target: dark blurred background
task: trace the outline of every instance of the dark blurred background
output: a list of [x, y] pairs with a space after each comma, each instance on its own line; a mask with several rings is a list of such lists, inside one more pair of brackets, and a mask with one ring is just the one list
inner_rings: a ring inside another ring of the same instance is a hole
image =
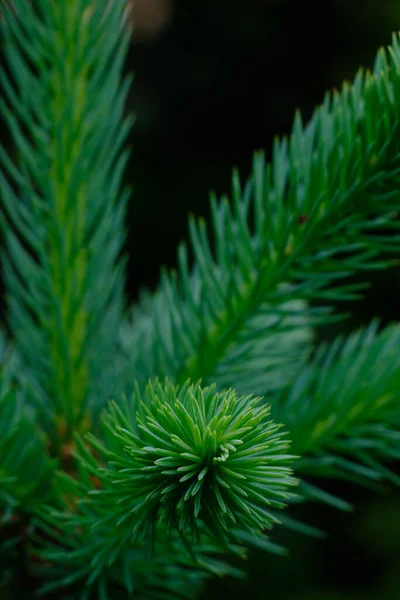
[[[125, 179], [133, 188], [128, 217], [128, 235], [124, 250], [130, 255], [127, 288], [130, 301], [135, 299], [142, 286], [155, 287], [161, 265], [174, 266], [177, 243], [187, 236], [187, 217], [190, 212], [207, 217], [209, 190], [229, 194], [232, 167], [237, 166], [244, 178], [249, 174], [253, 150], [264, 148], [269, 157], [273, 136], [290, 132], [294, 110], [299, 107], [306, 118], [323, 98], [324, 91], [339, 86], [344, 79], [351, 79], [360, 65], [371, 67], [378, 46], [390, 43], [392, 31], [400, 29], [400, 6], [397, 0], [204, 0], [131, 0], [135, 32], [129, 55], [128, 68], [136, 73], [127, 109], [136, 113], [136, 123], [131, 136], [132, 156]], [[221, 580], [210, 582], [202, 597], [211, 600], [248, 598], [258, 600], [400, 600], [400, 497], [399, 493], [381, 494], [330, 481], [328, 488], [354, 502], [357, 508], [354, 514], [343, 514], [322, 506], [299, 507], [294, 514], [328, 531], [327, 541], [314, 541], [278, 528], [272, 537], [290, 548], [290, 558], [278, 558], [262, 552], [251, 551], [247, 567], [249, 578], [244, 582]], [[392, 271], [370, 279], [371, 284], [365, 302], [352, 305], [353, 317], [340, 330], [351, 329], [377, 315], [385, 322], [400, 319], [398, 303], [400, 280], [399, 272]], [[330, 337], [336, 332], [331, 330], [323, 333]]]
[[[128, 290], [131, 299], [135, 299], [140, 286], [156, 286], [161, 265], [174, 266], [177, 243], [187, 236], [187, 217], [189, 212], [208, 217], [209, 190], [229, 194], [232, 167], [236, 165], [244, 178], [249, 174], [253, 151], [263, 147], [269, 157], [273, 136], [290, 132], [294, 110], [299, 107], [307, 119], [327, 89], [340, 86], [343, 79], [352, 79], [359, 66], [372, 67], [377, 47], [390, 43], [392, 32], [400, 29], [400, 8], [398, 0], [245, 0], [133, 0], [133, 18], [136, 28], [129, 58], [129, 67], [136, 73], [129, 106], [137, 118], [131, 137], [132, 155], [127, 178], [133, 189], [128, 221], [129, 232], [126, 249], [130, 256]], [[273, 538], [290, 548], [290, 558], [280, 558], [257, 551], [250, 551], [247, 581], [213, 580], [204, 592], [203, 599], [306, 600], [400, 600], [400, 495], [371, 492], [346, 484], [331, 481], [327, 488], [355, 503], [354, 514], [342, 514], [326, 507], [308, 506], [296, 510], [296, 515], [328, 532], [328, 540], [316, 541], [277, 528]], [[385, 322], [400, 319], [399, 297], [400, 275], [393, 271], [370, 279], [370, 288], [364, 302], [351, 306], [353, 317], [340, 328], [349, 330], [377, 315]], [[329, 330], [324, 335], [333, 335], [337, 331]]]

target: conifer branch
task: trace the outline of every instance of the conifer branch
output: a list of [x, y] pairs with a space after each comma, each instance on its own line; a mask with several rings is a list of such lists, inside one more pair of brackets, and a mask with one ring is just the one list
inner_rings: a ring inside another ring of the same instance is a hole
[[[82, 441], [79, 454], [80, 473], [79, 484], [67, 479], [64, 491], [76, 489], [80, 499], [78, 513], [50, 512], [44, 516], [60, 529], [84, 524], [91, 533], [92, 546], [86, 541], [89, 555], [100, 570], [97, 554], [102, 554], [104, 570], [107, 557], [115, 555], [127, 539], [140, 544], [147, 539], [159, 539], [161, 526], [164, 535], [179, 529], [186, 535], [196, 533], [200, 542], [205, 530], [212, 534], [213, 543], [223, 540], [260, 546], [269, 551], [280, 551], [270, 541], [253, 535], [279, 521], [291, 529], [310, 535], [321, 535], [318, 531], [275, 510], [275, 502], [290, 501], [293, 495], [279, 491], [268, 500], [268, 487], [288, 460], [286, 443], [264, 425], [258, 430], [250, 420], [248, 434], [252, 444], [236, 444], [235, 453], [225, 441], [221, 450], [227, 454], [226, 462], [213, 461], [213, 467], [208, 466], [203, 479], [204, 465], [195, 460], [196, 455], [191, 444], [198, 445], [199, 452], [207, 454], [207, 446], [202, 438], [205, 432], [204, 409], [207, 405], [218, 407], [217, 397], [228, 401], [217, 420], [215, 416], [210, 423], [210, 430], [223, 432], [219, 426], [229, 414], [238, 427], [245, 414], [242, 404], [249, 403], [249, 398], [237, 398], [233, 392], [217, 394], [214, 388], [201, 389], [197, 386], [184, 386], [177, 397], [173, 385], [148, 385], [143, 403], [138, 388], [131, 402], [112, 404], [105, 418], [106, 432], [104, 445], [90, 435], [91, 442], [109, 466], [103, 469]], [[400, 459], [399, 356], [400, 326], [391, 326], [379, 333], [377, 323], [372, 323], [370, 327], [319, 349], [314, 359], [294, 384], [273, 399], [273, 418], [289, 429], [295, 453], [302, 457], [294, 463], [295, 472], [302, 477], [297, 498], [322, 501], [342, 510], [351, 508], [347, 502], [308, 482], [308, 477], [340, 477], [371, 487], [384, 480], [399, 486], [400, 478], [387, 464]], [[269, 503], [263, 510], [265, 520], [249, 527], [247, 511], [252, 502], [250, 467], [262, 458], [277, 465], [265, 470], [265, 484], [261, 485], [260, 472], [256, 478], [256, 503], [262, 498]], [[216, 482], [222, 484], [220, 497], [209, 479], [210, 468], [217, 469], [221, 466], [228, 466], [227, 475], [215, 473]], [[254, 445], [262, 434], [267, 439], [271, 433], [272, 445], [258, 451]], [[241, 515], [227, 528], [231, 509], [238, 501]], [[108, 550], [99, 536], [100, 532], [107, 532]], [[48, 548], [43, 555], [48, 559], [53, 556]], [[284, 480], [275, 481], [280, 489]], [[236, 473], [235, 460], [240, 467]], [[77, 546], [82, 550], [82, 540]]]
[[[211, 555], [223, 550], [242, 553], [243, 533], [260, 537], [263, 545], [263, 532], [279, 520], [271, 511], [283, 507], [290, 496], [288, 489], [295, 484], [290, 467], [294, 457], [287, 453], [288, 443], [279, 432], [280, 427], [267, 420], [269, 408], [261, 405], [258, 398], [239, 397], [232, 391], [217, 394], [214, 386], [207, 388], [186, 384], [181, 389], [168, 384], [148, 384], [143, 398], [138, 389], [131, 401], [111, 405], [103, 419], [106, 428], [104, 445], [91, 435], [87, 438], [103, 459], [101, 463], [81, 440], [78, 453], [79, 475], [78, 480], [63, 476], [60, 483], [64, 498], [75, 499], [72, 506], [65, 504], [62, 511], [40, 511], [46, 528], [64, 532], [63, 539], [71, 539], [68, 532], [76, 531], [76, 549], [70, 548], [71, 556], [79, 557], [83, 566], [77, 574], [71, 573], [71, 577], [85, 579], [89, 585], [98, 580], [132, 545], [140, 547], [152, 540], [156, 554], [158, 542], [163, 547], [167, 541], [180, 540], [196, 565], [206, 570], [215, 569], [217, 564], [211, 556], [207, 562], [202, 555], [209, 546]], [[50, 547], [39, 553], [46, 560], [68, 562], [67, 550], [57, 551]]]
[[[296, 472], [307, 480], [307, 476], [320, 477], [338, 477], [372, 487], [386, 481], [400, 486], [400, 477], [390, 465], [398, 464], [400, 457], [400, 327], [394, 324], [379, 332], [376, 321], [366, 329], [354, 333], [346, 339], [339, 337], [328, 347], [322, 346], [311, 363], [292, 386], [274, 400], [272, 412], [274, 418], [284, 423], [290, 432], [293, 451], [302, 457], [295, 465]], [[350, 507], [347, 503], [303, 482], [298, 490], [307, 497], [322, 500], [344, 509]]]
[[[63, 587], [71, 592], [74, 598], [85, 600], [92, 598], [110, 599], [121, 593], [139, 600], [190, 600], [198, 597], [201, 587], [211, 575], [242, 577], [244, 573], [220, 559], [222, 548], [204, 538], [197, 544], [192, 545], [189, 553], [187, 545], [176, 535], [167, 540], [164, 535], [157, 535], [157, 541], [153, 547], [151, 542], [142, 542], [134, 545], [127, 543], [119, 556], [108, 554], [109, 546], [101, 553], [100, 540], [104, 543], [105, 537], [91, 531], [85, 522], [78, 530], [75, 524], [80, 521], [71, 519], [62, 523], [62, 531], [68, 538], [68, 545], [56, 535], [54, 528], [48, 527], [48, 538], [45, 546], [38, 554], [45, 564], [36, 571], [45, 582], [41, 589], [41, 596]], [[61, 517], [55, 513], [52, 518], [46, 517], [47, 523], [53, 522], [55, 527], [60, 527]], [[95, 519], [95, 515], [88, 510], [87, 514]]]
[[123, 592], [139, 600], [185, 600], [198, 597], [200, 587], [212, 575], [242, 577], [243, 573], [220, 558], [225, 549], [204, 536], [190, 547], [175, 533], [167, 538], [162, 527], [156, 525], [154, 538], [132, 543], [126, 535], [121, 546], [114, 547], [115, 536], [109, 537], [110, 531], [95, 530], [91, 527], [98, 517], [97, 504], [85, 502], [84, 512], [74, 516], [53, 510], [51, 514], [45, 514], [39, 524], [47, 534], [46, 541], [41, 540], [36, 553], [44, 564], [36, 571], [44, 582], [41, 590], [42, 596], [60, 588], [67, 589], [81, 600], [92, 598], [112, 599], [115, 594]]
[[[232, 207], [226, 197], [220, 202], [212, 199], [213, 239], [211, 243], [205, 222], [191, 219], [190, 230], [194, 269], [190, 270], [187, 248], [179, 248], [177, 273], [163, 274], [159, 291], [134, 313], [133, 324], [124, 331], [129, 377], [140, 380], [166, 375], [173, 381], [181, 383], [187, 379], [217, 382], [220, 387], [233, 387], [243, 393], [267, 393], [276, 388], [274, 375], [277, 347], [279, 357], [290, 356], [285, 375], [296, 365], [295, 356], [306, 356], [310, 337], [308, 328], [338, 317], [329, 313], [325, 303], [358, 298], [362, 285], [350, 285], [343, 280], [357, 271], [386, 268], [391, 263], [386, 253], [398, 253], [400, 237], [396, 234], [399, 227], [398, 165], [400, 149], [400, 37], [395, 34], [391, 48], [378, 52], [373, 73], [359, 71], [352, 85], [344, 84], [342, 91], [326, 95], [323, 105], [317, 109], [308, 125], [303, 126], [300, 114], [296, 116], [291, 137], [274, 143], [272, 164], [266, 165], [262, 155], [256, 155], [252, 175], [243, 190], [237, 172], [233, 178]], [[298, 335], [289, 354], [290, 342], [281, 342], [284, 331]], [[393, 231], [393, 235], [380, 236], [383, 227]], [[299, 304], [313, 299], [319, 306]]]
[[[279, 433], [280, 426], [268, 420], [269, 407], [260, 405], [260, 399], [247, 396], [239, 397], [233, 390], [218, 394], [214, 385], [203, 389], [198, 385], [176, 388], [169, 383], [147, 385], [143, 400], [137, 388], [132, 405], [138, 409], [136, 415], [129, 404], [112, 405], [104, 421], [107, 429], [106, 438], [108, 449], [102, 452], [117, 472], [111, 470], [108, 483], [114, 490], [107, 494], [109, 502], [119, 498], [118, 524], [123, 523], [127, 528], [126, 507], [136, 507], [132, 517], [135, 528], [152, 527], [154, 515], [170, 529], [177, 527], [186, 536], [196, 537], [197, 517], [217, 539], [224, 539], [231, 526], [239, 525], [255, 534], [271, 526], [267, 506], [283, 507], [289, 486], [294, 484], [289, 466], [294, 457], [287, 454], [288, 444]], [[99, 451], [102, 447], [90, 436]], [[101, 489], [97, 494], [103, 496]]]
[[11, 349], [6, 346], [5, 338], [1, 332], [0, 337], [0, 526], [10, 521], [16, 509], [28, 513], [33, 514], [36, 507], [45, 502], [50, 500], [53, 494], [53, 476], [55, 469], [55, 464], [48, 457], [44, 435], [35, 423], [33, 411], [27, 409], [22, 400], [21, 394], [15, 387], [12, 380], [12, 374], [15, 370], [12, 364], [15, 358]]
[[0, 72], [4, 92], [1, 107], [13, 137], [17, 158], [15, 165], [2, 147], [0, 155], [3, 170], [0, 176], [3, 229], [8, 251], [4, 264], [8, 296], [9, 317], [18, 350], [33, 381], [37, 405], [42, 421], [53, 437], [70, 438], [74, 430], [87, 429], [115, 385], [112, 366], [116, 345], [116, 335], [123, 303], [123, 263], [119, 258], [124, 237], [123, 224], [126, 196], [120, 195], [121, 179], [127, 155], [122, 149], [131, 123], [122, 116], [129, 80], [121, 81], [128, 36], [123, 26], [123, 2], [72, 0], [65, 2], [36, 1], [34, 9], [29, 0], [15, 0], [4, 4], [2, 22], [5, 44], [4, 50], [10, 73]]

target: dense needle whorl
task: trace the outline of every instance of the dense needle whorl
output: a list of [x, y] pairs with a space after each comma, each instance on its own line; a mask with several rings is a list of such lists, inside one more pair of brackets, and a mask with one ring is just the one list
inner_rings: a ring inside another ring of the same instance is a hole
[[[200, 522], [217, 535], [228, 531], [228, 524], [255, 532], [269, 528], [275, 519], [268, 509], [282, 506], [288, 495], [287, 488], [295, 483], [290, 468], [293, 457], [287, 453], [288, 443], [279, 432], [280, 426], [268, 420], [270, 409], [251, 396], [239, 396], [232, 390], [217, 392], [215, 386], [202, 388], [200, 384], [186, 384], [179, 388], [169, 383], [149, 383], [143, 395], [136, 389], [130, 411], [122, 410], [115, 404], [111, 405], [106, 421], [109, 441], [112, 447], [114, 467], [112, 486], [123, 487], [125, 494], [129, 495], [135, 512], [146, 511], [157, 512], [160, 521], [165, 521], [168, 527], [176, 526], [185, 534], [196, 534]], [[138, 408], [134, 419], [133, 407]], [[129, 411], [132, 419], [125, 418]]]

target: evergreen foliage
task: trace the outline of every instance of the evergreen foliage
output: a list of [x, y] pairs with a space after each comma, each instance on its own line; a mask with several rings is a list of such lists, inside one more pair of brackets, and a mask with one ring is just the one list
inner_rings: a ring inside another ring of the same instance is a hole
[[14, 140], [17, 153], [16, 164], [3, 151], [1, 185], [5, 223], [4, 230], [8, 253], [3, 262], [8, 294], [9, 320], [16, 342], [35, 391], [35, 400], [42, 421], [54, 440], [71, 438], [73, 431], [89, 428], [98, 406], [103, 406], [115, 384], [109, 357], [115, 353], [117, 330], [122, 307], [123, 276], [119, 255], [124, 238], [123, 225], [126, 196], [120, 194], [121, 175], [128, 154], [122, 148], [131, 123], [123, 118], [124, 102], [130, 80], [120, 81], [128, 37], [122, 25], [123, 3], [76, 1], [50, 3], [43, 1], [35, 2], [35, 9], [28, 0], [17, 0], [5, 5], [3, 31], [10, 76], [2, 72], [4, 95], [1, 106]]
[[52, 489], [52, 477], [55, 465], [48, 457], [45, 438], [35, 422], [33, 411], [24, 404], [21, 390], [17, 389], [12, 380], [12, 374], [15, 369], [14, 365], [16, 358], [11, 349], [7, 347], [3, 333], [0, 337], [0, 515], [0, 524], [8, 523], [11, 519], [15, 510], [20, 506], [32, 513], [37, 506], [50, 497]]
[[[344, 478], [368, 486], [375, 486], [380, 482], [389, 482], [400, 485], [400, 478], [395, 469], [396, 462], [400, 459], [400, 368], [398, 352], [400, 337], [399, 325], [391, 325], [379, 332], [377, 321], [367, 328], [354, 333], [346, 339], [337, 338], [330, 346], [320, 347], [311, 363], [304, 369], [294, 384], [277, 396], [274, 402], [273, 417], [284, 423], [289, 430], [292, 441], [291, 450], [302, 457], [296, 464], [296, 472], [303, 476]], [[314, 486], [303, 483], [300, 487], [305, 496], [325, 501], [341, 509], [351, 508], [346, 502], [325, 493]]]
[[[191, 244], [196, 266], [190, 274], [186, 246], [180, 247], [178, 274], [164, 275], [158, 293], [134, 314], [129, 350], [135, 379], [147, 379], [163, 373], [178, 381], [202, 378], [225, 387], [232, 386], [244, 393], [268, 393], [271, 369], [281, 368], [281, 354], [286, 358], [298, 355], [309, 340], [309, 334], [301, 329], [302, 323], [310, 326], [328, 322], [326, 302], [357, 298], [363, 286], [345, 284], [342, 280], [359, 270], [383, 268], [389, 264], [382, 254], [398, 250], [398, 240], [393, 236], [380, 236], [383, 227], [397, 230], [399, 202], [396, 187], [400, 146], [399, 131], [399, 94], [397, 83], [400, 73], [400, 45], [396, 35], [389, 53], [379, 51], [373, 74], [359, 72], [352, 86], [345, 84], [341, 93], [327, 94], [322, 106], [316, 110], [308, 125], [304, 126], [298, 113], [289, 139], [276, 140], [271, 165], [266, 165], [262, 154], [255, 156], [253, 174], [245, 186], [241, 186], [237, 172], [233, 177], [232, 204], [224, 197], [220, 203], [212, 198], [214, 254], [204, 220], [190, 222]], [[282, 331], [290, 332], [291, 350], [282, 341]], [[303, 305], [300, 300], [314, 301], [315, 306]]]
[[[338, 93], [328, 94], [306, 127], [297, 114], [290, 139], [276, 140], [271, 165], [259, 154], [255, 155], [253, 173], [244, 186], [234, 172], [231, 199], [212, 200], [212, 240], [204, 221], [190, 220], [191, 252], [180, 246], [177, 273], [163, 273], [159, 289], [124, 316], [124, 263], [121, 259], [126, 193], [120, 189], [127, 154], [123, 147], [131, 121], [124, 116], [124, 102], [130, 82], [122, 73], [128, 38], [122, 3], [108, 0], [5, 1], [2, 22], [8, 70], [1, 73], [4, 95], [1, 106], [15, 144], [14, 158], [1, 149], [2, 226], [6, 247], [2, 265], [7, 288], [8, 321], [16, 348], [8, 351], [1, 340], [0, 397], [0, 507], [3, 522], [19, 516], [29, 521], [31, 569], [41, 582], [44, 596], [60, 587], [66, 598], [134, 597], [140, 599], [193, 598], [210, 574], [241, 576], [222, 556], [243, 556], [251, 543], [273, 552], [282, 551], [264, 535], [276, 522], [310, 534], [313, 529], [286, 516], [285, 504], [312, 498], [346, 510], [350, 505], [308, 481], [320, 478], [348, 478], [363, 485], [400, 484], [394, 467], [400, 458], [399, 325], [379, 331], [377, 324], [320, 348], [314, 348], [313, 328], [343, 317], [329, 305], [361, 296], [363, 286], [348, 283], [349, 276], [360, 271], [388, 268], [399, 251], [400, 37], [395, 35], [390, 49], [379, 51], [373, 72], [361, 72]], [[10, 549], [0, 545], [0, 559]]]

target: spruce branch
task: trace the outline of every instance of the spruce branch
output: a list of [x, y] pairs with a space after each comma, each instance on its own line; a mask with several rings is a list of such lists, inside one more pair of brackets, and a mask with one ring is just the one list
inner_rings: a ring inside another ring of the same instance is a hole
[[33, 530], [32, 517], [41, 505], [54, 499], [54, 476], [56, 466], [48, 455], [46, 440], [35, 419], [34, 411], [27, 408], [23, 396], [8, 379], [8, 375], [2, 365], [0, 377], [0, 596], [7, 595], [15, 580], [19, 582], [28, 568], [29, 556], [27, 549]]
[[25, 406], [21, 392], [17, 390], [12, 380], [13, 364], [15, 357], [12, 349], [6, 345], [5, 339], [1, 331], [0, 336], [0, 526], [10, 521], [16, 510], [32, 515], [36, 507], [45, 502], [50, 500], [53, 494], [53, 477], [55, 469], [55, 463], [48, 457], [45, 437], [34, 420], [34, 413]]
[[[229, 356], [209, 383], [215, 380], [220, 388], [230, 388], [233, 381], [235, 390], [242, 394], [251, 393], [257, 395], [264, 395], [267, 389], [272, 394], [291, 382], [301, 370], [311, 352], [314, 337], [306, 303], [300, 300], [289, 300], [280, 306], [281, 317], [267, 314], [270, 307], [264, 306], [265, 314], [256, 315], [249, 323], [252, 333], [248, 329], [248, 338], [244, 343], [238, 342], [231, 350]], [[153, 296], [142, 290], [139, 304], [132, 307], [120, 330], [120, 348], [126, 372], [126, 394], [132, 393], [132, 371], [137, 382], [146, 383], [148, 376], [167, 372], [172, 376], [173, 370], [171, 363], [165, 361], [165, 354], [169, 350], [162, 345], [167, 335], [170, 351], [174, 344], [180, 343], [176, 335], [186, 336], [185, 330], [177, 333], [172, 330], [173, 324], [169, 320], [171, 309], [178, 318], [176, 311], [182, 308], [177, 299], [168, 298], [160, 292]], [[282, 322], [277, 331], [278, 320]], [[178, 309], [173, 307], [176, 300]], [[161, 330], [161, 338], [157, 338]], [[175, 336], [174, 342], [170, 336]]]
[[345, 339], [339, 337], [329, 346], [324, 345], [318, 350], [314, 359], [292, 386], [277, 397], [272, 404], [273, 417], [284, 423], [291, 435], [293, 451], [302, 457], [295, 465], [296, 473], [305, 479], [298, 490], [307, 497], [326, 501], [340, 508], [349, 508], [348, 504], [306, 483], [308, 476], [319, 477], [339, 477], [371, 487], [385, 481], [400, 486], [400, 477], [390, 465], [396, 465], [400, 459], [400, 326], [392, 325], [379, 332], [377, 322], [373, 322], [368, 328], [357, 331]]
[[126, 196], [120, 192], [123, 170], [128, 155], [122, 148], [130, 127], [130, 120], [124, 118], [124, 103], [129, 83], [122, 72], [129, 36], [123, 26], [124, 3], [105, 0], [71, 0], [67, 2], [55, 2], [14, 0], [4, 4], [2, 22], [5, 55], [10, 73], [1, 72], [3, 93], [1, 108], [13, 137], [17, 158], [15, 165], [4, 150], [0, 149], [2, 169], [0, 177], [3, 230], [7, 248], [7, 258], [3, 261], [8, 295], [9, 319], [18, 349], [35, 391], [35, 397], [42, 421], [53, 437], [70, 438], [74, 430], [86, 430], [116, 383], [113, 357], [116, 346], [116, 336], [123, 304], [123, 263], [119, 258], [124, 236], [123, 224]]
[[[260, 405], [260, 399], [247, 396], [240, 397], [232, 390], [217, 394], [215, 386], [202, 389], [199, 384], [176, 388], [171, 383], [147, 385], [143, 401], [138, 388], [132, 402], [139, 408], [135, 419], [128, 420], [129, 404], [113, 404], [104, 420], [107, 430], [106, 438], [109, 451], [102, 451], [115, 469], [109, 472], [109, 483], [114, 489], [110, 496], [119, 499], [118, 525], [133, 517], [134, 527], [144, 526], [151, 528], [154, 515], [170, 530], [176, 526], [185, 535], [196, 537], [197, 521], [201, 520], [204, 525], [220, 539], [229, 534], [230, 527], [239, 525], [255, 534], [272, 525], [268, 513], [268, 506], [282, 507], [287, 497], [287, 488], [295, 482], [291, 479], [290, 462], [294, 458], [287, 453], [288, 443], [279, 432], [280, 426], [267, 420], [270, 408]], [[130, 516], [129, 507], [136, 508]], [[104, 492], [100, 489], [97, 493], [101, 497]]]
[[[259, 403], [259, 398], [239, 397], [233, 390], [217, 394], [214, 386], [203, 388], [199, 384], [176, 387], [169, 383], [154, 382], [148, 385], [143, 396], [137, 389], [132, 399], [119, 405], [112, 403], [104, 416], [105, 433], [104, 444], [91, 435], [86, 436], [92, 447], [100, 453], [100, 462], [80, 439], [78, 456], [79, 474], [77, 480], [62, 475], [60, 482], [63, 497], [68, 499], [61, 510], [41, 510], [42, 524], [54, 539], [59, 537], [55, 531], [69, 532], [64, 538], [71, 540], [70, 531], [75, 533], [70, 551], [71, 561], [81, 560], [81, 570], [70, 573], [71, 581], [84, 577], [89, 585], [101, 578], [110, 566], [123, 557], [129, 548], [152, 544], [157, 557], [157, 544], [178, 543], [197, 567], [207, 571], [215, 571], [219, 563], [212, 555], [230, 549], [242, 555], [241, 545], [247, 534], [258, 536], [263, 545], [263, 532], [279, 520], [271, 510], [283, 507], [290, 495], [289, 490], [295, 483], [290, 466], [294, 457], [287, 452], [288, 443], [279, 431], [280, 427], [268, 420], [269, 408]], [[65, 548], [59, 552], [51, 546], [39, 553], [46, 560], [67, 564], [69, 554]], [[220, 571], [227, 572], [227, 566], [219, 566]], [[204, 554], [212, 554], [206, 561]]]
[[47, 531], [47, 537], [44, 543], [42, 538], [36, 552], [43, 564], [36, 571], [44, 583], [40, 593], [45, 596], [50, 592], [61, 588], [70, 592], [73, 598], [84, 600], [91, 598], [111, 599], [117, 595], [126, 592], [122, 596], [142, 600], [185, 600], [198, 597], [200, 588], [211, 575], [229, 575], [242, 578], [243, 573], [221, 560], [222, 548], [203, 537], [200, 542], [191, 546], [189, 551], [187, 546], [177, 534], [166, 540], [165, 532], [157, 528], [156, 537], [149, 541], [142, 541], [134, 544], [126, 540], [123, 549], [113, 549], [110, 540], [104, 532], [91, 530], [90, 523], [95, 521], [96, 513], [91, 511], [92, 505], [85, 507], [85, 516], [71, 518], [55, 511], [43, 517], [40, 526]]
[[[379, 51], [373, 72], [359, 72], [352, 85], [345, 83], [341, 92], [329, 93], [306, 127], [297, 113], [290, 139], [275, 140], [271, 164], [266, 164], [261, 153], [255, 156], [253, 174], [243, 189], [237, 173], [233, 177], [232, 204], [224, 197], [220, 203], [212, 198], [213, 242], [203, 220], [190, 219], [190, 234], [194, 268], [190, 269], [188, 251], [184, 245], [179, 248], [177, 273], [163, 274], [158, 292], [135, 312], [133, 321], [123, 332], [128, 363], [127, 376], [140, 380], [166, 375], [174, 382], [203, 379], [206, 383], [217, 382], [220, 387], [233, 387], [243, 393], [253, 393], [253, 381], [259, 393], [265, 394], [276, 389], [274, 371], [279, 370], [295, 378], [309, 349], [309, 328], [339, 317], [330, 313], [326, 303], [358, 298], [362, 285], [350, 284], [344, 280], [357, 271], [386, 268], [391, 262], [387, 255], [399, 251], [398, 221], [399, 199], [398, 195], [400, 138], [400, 37], [395, 35], [390, 49]], [[290, 337], [282, 343], [283, 332], [297, 333], [290, 353]], [[283, 360], [276, 366], [276, 349]], [[381, 236], [384, 228], [392, 231], [392, 235]], [[310, 300], [316, 301], [313, 307], [303, 305]], [[289, 359], [286, 368], [284, 362], [285, 352]]]

